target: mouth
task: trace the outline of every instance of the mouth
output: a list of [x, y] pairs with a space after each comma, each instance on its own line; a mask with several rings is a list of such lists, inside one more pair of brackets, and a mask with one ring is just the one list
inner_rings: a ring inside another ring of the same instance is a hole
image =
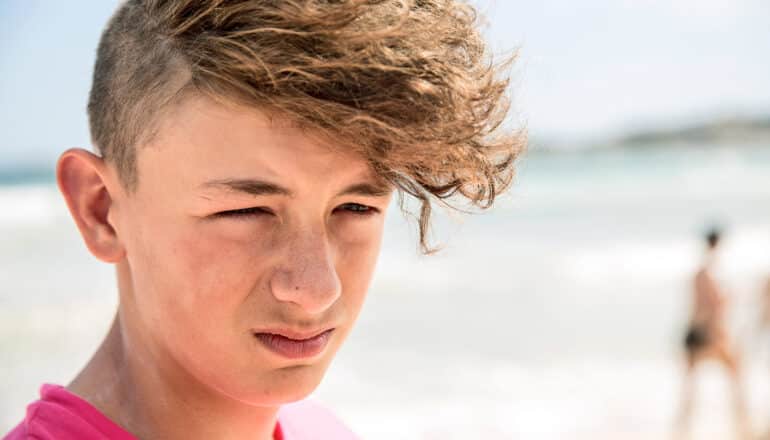
[[315, 357], [323, 352], [327, 345], [334, 328], [313, 334], [302, 334], [289, 331], [275, 330], [253, 333], [256, 339], [266, 348], [276, 354], [289, 359], [302, 359]]

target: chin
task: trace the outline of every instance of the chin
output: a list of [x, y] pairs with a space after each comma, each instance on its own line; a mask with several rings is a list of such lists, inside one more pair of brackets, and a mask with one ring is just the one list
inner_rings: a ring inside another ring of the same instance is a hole
[[313, 365], [309, 366], [299, 366], [286, 368], [276, 374], [276, 380], [269, 384], [275, 394], [275, 397], [279, 398], [281, 403], [289, 403], [304, 399], [310, 395], [320, 384], [326, 372], [326, 365]]
[[320, 384], [326, 370], [326, 366], [315, 365], [280, 368], [263, 375], [257, 380], [245, 380], [240, 385], [230, 384], [224, 389], [224, 393], [237, 400], [250, 405], [259, 406], [276, 406], [301, 400], [309, 396]]

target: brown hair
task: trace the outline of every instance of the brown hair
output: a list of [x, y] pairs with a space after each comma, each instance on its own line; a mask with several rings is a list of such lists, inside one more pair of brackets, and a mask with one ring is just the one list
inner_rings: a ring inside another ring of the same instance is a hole
[[512, 59], [500, 64], [492, 63], [477, 29], [477, 14], [471, 6], [452, 0], [128, 0], [121, 5], [105, 29], [99, 45], [88, 109], [93, 143], [105, 159], [115, 165], [125, 186], [130, 190], [137, 185], [136, 148], [151, 139], [164, 112], [181, 97], [190, 92], [267, 110], [360, 152], [382, 178], [420, 201], [420, 241], [423, 251], [430, 252], [427, 238], [432, 200], [452, 207], [459, 197], [479, 208], [488, 208], [512, 180], [514, 160], [525, 145], [525, 132], [499, 133], [509, 106], [505, 94], [508, 80], [501, 74]]

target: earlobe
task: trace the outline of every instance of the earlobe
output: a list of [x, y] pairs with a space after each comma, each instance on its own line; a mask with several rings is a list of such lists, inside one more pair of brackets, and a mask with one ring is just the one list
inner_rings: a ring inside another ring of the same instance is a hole
[[117, 231], [110, 222], [110, 210], [114, 208], [114, 194], [109, 190], [117, 188], [109, 182], [110, 176], [106, 165], [103, 159], [83, 149], [71, 149], [66, 151], [61, 155], [57, 164], [56, 174], [58, 187], [63, 195], [72, 216], [90, 252], [96, 257], [104, 262], [115, 263], [121, 260], [124, 256], [124, 248], [119, 239]]

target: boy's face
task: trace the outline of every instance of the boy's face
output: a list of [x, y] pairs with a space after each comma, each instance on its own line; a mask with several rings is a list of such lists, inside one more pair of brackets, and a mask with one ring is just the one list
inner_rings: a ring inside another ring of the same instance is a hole
[[253, 404], [275, 404], [302, 398], [314, 389], [358, 316], [373, 272], [380, 245], [385, 212], [393, 191], [377, 179], [363, 158], [350, 154], [334, 152], [286, 122], [271, 122], [263, 115], [249, 109], [220, 106], [202, 98], [187, 100], [165, 119], [152, 143], [138, 150], [138, 187], [135, 193], [116, 196], [109, 215], [127, 255], [119, 264], [122, 322], [150, 351], [162, 374], [189, 378], [236, 399]]

